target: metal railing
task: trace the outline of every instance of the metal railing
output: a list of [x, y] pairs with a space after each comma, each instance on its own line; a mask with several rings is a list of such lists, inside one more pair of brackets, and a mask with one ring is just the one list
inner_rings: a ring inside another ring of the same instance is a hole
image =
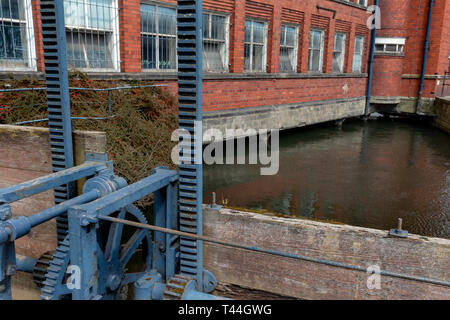
[[[108, 116], [104, 117], [72, 117], [72, 120], [107, 120], [112, 119], [118, 116], [113, 114], [112, 106], [113, 104], [113, 98], [112, 93], [115, 91], [150, 88], [167, 87], [167, 85], [141, 85], [139, 86], [126, 86], [107, 88], [94, 88], [72, 87], [68, 88], [72, 91], [78, 91], [103, 92], [107, 93], [107, 110]], [[17, 93], [36, 91], [41, 92], [45, 92], [47, 88], [45, 87], [38, 87], [34, 88], [20, 88], [0, 89], [0, 94], [6, 93], [19, 92]], [[34, 108], [39, 107], [47, 107], [46, 103], [41, 101], [37, 101], [34, 105], [33, 103], [27, 105], [15, 106], [0, 106], [0, 111], [6, 108], [21, 108], [30, 107]], [[48, 118], [43, 118], [39, 119], [36, 119], [11, 123], [9, 124], [18, 125], [23, 125], [35, 123], [39, 123], [48, 121]], [[82, 102], [82, 104], [86, 104], [89, 102]]]

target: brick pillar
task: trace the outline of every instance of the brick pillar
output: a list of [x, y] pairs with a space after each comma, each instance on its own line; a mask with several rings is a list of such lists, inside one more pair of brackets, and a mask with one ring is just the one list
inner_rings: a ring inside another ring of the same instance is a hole
[[305, 13], [303, 29], [302, 27], [302, 34], [303, 32], [301, 39], [302, 39], [301, 44], [302, 42], [301, 50], [299, 53], [301, 63], [299, 69], [301, 73], [307, 73], [308, 71], [309, 55], [309, 40], [310, 36], [311, 18], [311, 14], [309, 13]]
[[44, 72], [44, 60], [43, 53], [42, 30], [41, 24], [40, 7], [40, 1], [31, 1], [33, 21], [34, 34], [35, 40], [35, 48], [37, 61], [36, 62], [37, 67], [37, 71]]
[[121, 72], [141, 72], [141, 39], [140, 32], [141, 28], [140, 23], [140, 0], [119, 0], [119, 22], [120, 46]]
[[332, 71], [333, 52], [334, 48], [334, 44], [335, 26], [335, 19], [330, 19], [330, 22], [328, 30], [328, 44], [325, 44], [324, 47], [327, 48], [326, 53], [326, 58], [324, 55], [324, 72], [327, 73], [331, 73]]
[[348, 42], [348, 46], [346, 54], [346, 62], [345, 73], [352, 73], [353, 55], [354, 51], [354, 47], [356, 32], [356, 27], [354, 23], [352, 23], [350, 33], [347, 40]]
[[278, 73], [279, 71], [280, 44], [281, 22], [281, 8], [280, 1], [274, 1], [274, 8], [271, 21], [269, 25], [268, 44], [268, 61], [267, 59], [268, 66], [267, 71], [270, 73]]
[[244, 46], [245, 24], [245, 1], [235, 0], [234, 11], [231, 19], [230, 42], [230, 73], [243, 73], [244, 69]]

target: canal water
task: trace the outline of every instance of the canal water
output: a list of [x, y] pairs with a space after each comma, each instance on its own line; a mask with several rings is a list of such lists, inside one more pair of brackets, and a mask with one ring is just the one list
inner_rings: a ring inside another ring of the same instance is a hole
[[264, 210], [290, 216], [344, 223], [351, 225], [386, 230], [396, 227], [398, 218], [403, 218], [404, 228], [411, 233], [433, 237], [450, 238], [450, 136], [430, 126], [411, 121], [383, 119], [365, 122], [358, 120], [345, 122], [342, 128], [325, 125], [282, 132], [280, 136], [280, 172], [274, 176], [261, 176], [259, 165], [204, 165], [204, 203], [211, 203], [211, 192], [216, 192], [218, 204], [226, 203], [228, 207]]

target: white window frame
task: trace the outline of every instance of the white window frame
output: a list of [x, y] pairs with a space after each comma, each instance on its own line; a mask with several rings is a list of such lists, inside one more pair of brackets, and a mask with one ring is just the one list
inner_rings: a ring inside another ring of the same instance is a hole
[[366, 6], [367, 6], [367, 0], [359, 0], [357, 1], [359, 5]]
[[[209, 29], [211, 33], [212, 20], [211, 16], [215, 15], [216, 16], [224, 17], [226, 19], [225, 24], [225, 40], [224, 47], [225, 47], [222, 59], [225, 67], [223, 71], [215, 70], [209, 70], [204, 68], [203, 72], [218, 73], [229, 73], [229, 69], [230, 35], [230, 16], [229, 14], [212, 11], [204, 11], [203, 14], [209, 16]], [[207, 41], [216, 42], [221, 42], [223, 41], [211, 39], [207, 39], [203, 38], [203, 46]]]
[[[27, 46], [27, 50], [28, 56], [27, 58], [29, 66], [27, 67], [11, 67], [5, 66], [0, 63], [0, 71], [37, 71], [37, 63], [35, 44], [35, 40], [33, 18], [33, 13], [32, 9], [31, 0], [22, 0], [24, 5], [25, 17], [25, 25]], [[5, 20], [20, 23], [24, 20], [10, 19], [5, 18]], [[0, 21], [4, 19], [0, 18]]]
[[[111, 40], [109, 44], [109, 48], [111, 52], [111, 56], [113, 67], [111, 68], [78, 68], [78, 70], [86, 72], [120, 72], [121, 67], [120, 54], [120, 44], [119, 21], [119, 13], [118, 0], [114, 0], [111, 2], [112, 12], [112, 31], [104, 29], [92, 27], [85, 27], [66, 25], [65, 26], [66, 33], [72, 30], [83, 30], [87, 31], [91, 30], [102, 31], [106, 31], [111, 32]], [[84, 5], [85, 15], [85, 20], [88, 21], [89, 17], [87, 13], [88, 7], [87, 0], [75, 0], [78, 1], [83, 1]], [[86, 48], [83, 49], [86, 51]], [[87, 23], [84, 24], [87, 25]]]
[[[383, 45], [383, 50], [377, 50], [376, 47], [375, 48], [375, 52], [378, 53], [387, 53], [400, 54], [404, 52], [404, 47], [406, 42], [406, 38], [393, 38], [381, 37], [377, 37], [375, 40], [375, 45], [376, 46]], [[396, 47], [396, 51], [387, 51], [386, 49], [386, 45], [395, 45]]]
[[[282, 23], [281, 26], [292, 27], [290, 28], [295, 28], [295, 34], [294, 47], [280, 44], [280, 56], [281, 54], [281, 49], [284, 48], [294, 49], [294, 58], [293, 56], [294, 61], [291, 61], [293, 67], [293, 71], [281, 71], [281, 66], [279, 66], [280, 70], [280, 72], [287, 73], [296, 73], [298, 70], [298, 62], [299, 42], [299, 25], [286, 23]], [[284, 31], [286, 31], [285, 36], [285, 40], [286, 38], [287, 30]], [[283, 28], [281, 28], [280, 33], [282, 29]]]
[[[333, 50], [332, 67], [332, 72], [337, 73], [344, 73], [346, 53], [347, 39], [347, 33], [338, 31], [336, 33], [335, 31], [334, 42]], [[333, 70], [334, 63], [333, 65], [334, 59], [334, 53], [338, 51], [335, 50], [336, 46], [336, 36], [339, 35], [343, 35], [343, 48], [342, 46], [343, 51], [340, 53], [343, 55], [342, 58], [342, 63], [341, 70], [337, 71]]]
[[[250, 69], [245, 70], [245, 52], [244, 55], [244, 73], [267, 73], [267, 55], [268, 45], [267, 47], [268, 41], [268, 23], [267, 21], [249, 17], [245, 17], [245, 23], [248, 21], [252, 22], [251, 27], [251, 37], [250, 42], [245, 42], [245, 34], [244, 37], [244, 45], [250, 45]], [[263, 70], [253, 70], [253, 51], [254, 45], [261, 45], [261, 43], [257, 43], [253, 42], [254, 38], [254, 22], [260, 23], [264, 23], [264, 38], [263, 53], [262, 62]], [[245, 32], [245, 24], [244, 26], [244, 34]]]
[[[178, 57], [176, 54], [175, 64], [175, 68], [169, 69], [160, 69], [159, 46], [159, 37], [162, 36], [171, 38], [175, 38], [175, 47], [176, 53], [178, 48], [178, 34], [172, 35], [159, 33], [159, 18], [158, 9], [163, 8], [175, 10], [177, 15], [177, 7], [169, 4], [163, 4], [159, 2], [149, 1], [141, 1], [140, 5], [145, 4], [143, 5], [148, 5], [155, 6], [155, 28], [158, 29], [153, 32], [143, 32], [140, 29], [140, 35], [144, 34], [147, 35], [156, 37], [155, 43], [156, 47], [155, 49], [156, 55], [156, 68], [149, 69], [147, 68], [142, 68], [142, 72], [146, 72], [171, 73], [176, 72], [178, 68]], [[176, 31], [177, 34], [177, 28]], [[141, 63], [142, 66], [142, 60]]]
[[[323, 68], [324, 48], [325, 34], [325, 30], [317, 28], [311, 28], [310, 31], [309, 35], [308, 56], [308, 72], [311, 73], [323, 73]], [[318, 71], [314, 70], [311, 70], [312, 64], [311, 54], [311, 50], [317, 50], [311, 47], [312, 41], [311, 33], [314, 32], [320, 32], [321, 36], [320, 52], [319, 63], [319, 69]]]
[[[353, 54], [352, 69], [352, 73], [362, 73], [362, 69], [364, 56], [364, 49], [365, 41], [365, 37], [361, 35], [356, 35], [355, 38], [355, 41]], [[360, 64], [357, 70], [355, 68], [354, 60], [356, 52], [356, 45], [357, 41], [356, 40], [358, 38], [362, 38], [360, 54], [361, 56]]]

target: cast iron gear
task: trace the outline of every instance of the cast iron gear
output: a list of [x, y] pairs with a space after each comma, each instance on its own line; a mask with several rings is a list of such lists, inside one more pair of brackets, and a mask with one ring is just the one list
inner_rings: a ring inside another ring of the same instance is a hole
[[187, 286], [194, 279], [181, 275], [176, 275], [168, 281], [165, 287], [163, 294], [163, 299], [166, 300], [181, 300]]
[[[124, 297], [123, 287], [131, 281], [126, 278], [127, 265], [140, 246], [144, 249], [143, 256], [145, 258], [144, 265], [144, 272], [148, 272], [151, 270], [152, 248], [152, 241], [151, 234], [146, 230], [138, 230], [122, 244], [123, 226], [122, 224], [102, 222], [103, 235], [99, 231], [98, 238], [98, 250], [102, 252], [98, 253], [99, 264], [109, 267], [105, 274], [98, 274], [98, 294], [105, 298]], [[67, 236], [57, 249], [50, 261], [46, 255], [42, 265], [48, 264], [45, 276], [45, 280], [41, 289], [41, 298], [45, 300], [54, 300], [71, 299], [71, 291], [67, 285], [67, 281], [70, 275], [66, 272], [70, 264], [70, 246], [69, 239]], [[116, 215], [119, 218], [124, 220], [127, 214], [131, 216], [140, 223], [147, 224], [147, 220], [142, 212], [135, 205], [128, 205]]]

